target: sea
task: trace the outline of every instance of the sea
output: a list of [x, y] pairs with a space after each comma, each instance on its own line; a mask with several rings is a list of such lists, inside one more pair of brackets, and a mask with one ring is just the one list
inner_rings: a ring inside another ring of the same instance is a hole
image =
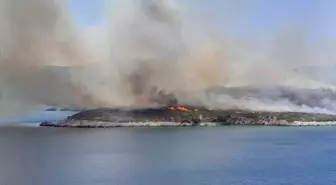
[[0, 128], [0, 185], [332, 185], [336, 184], [336, 127], [284, 127], [250, 126], [199, 127], [187, 128], [114, 128], [106, 129], [46, 128], [38, 127], [38, 122], [48, 119], [53, 120], [62, 118], [72, 113], [48, 112], [23, 117], [14, 121], [2, 120]]

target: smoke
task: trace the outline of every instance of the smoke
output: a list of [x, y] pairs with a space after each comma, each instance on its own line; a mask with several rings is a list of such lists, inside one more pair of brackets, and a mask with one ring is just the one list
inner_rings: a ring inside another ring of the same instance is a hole
[[1, 107], [4, 111], [10, 105], [19, 105], [14, 107], [24, 110], [34, 106], [43, 104], [52, 105], [65, 105], [69, 103], [76, 105], [95, 103], [89, 93], [88, 96], [85, 87], [80, 84], [74, 83], [71, 75], [66, 77], [59, 71], [53, 71], [48, 69], [48, 65], [74, 65], [83, 64], [85, 57], [84, 53], [80, 47], [81, 44], [77, 37], [77, 31], [64, 7], [65, 2], [57, 0], [46, 1], [42, 0], [32, 0], [28, 1], [20, 0], [1, 0], [0, 25], [0, 73]]
[[[10, 105], [20, 105], [9, 112], [17, 112], [18, 107], [25, 110], [38, 105], [89, 107], [101, 107], [122, 106], [145, 107], [181, 103], [206, 106], [214, 108], [240, 108], [257, 110], [326, 112], [335, 112], [334, 103], [334, 90], [328, 94], [320, 93], [310, 93], [311, 89], [332, 88], [329, 82], [315, 79], [316, 75], [303, 72], [306, 66], [318, 65], [319, 60], [316, 48], [310, 46], [306, 41], [304, 31], [299, 28], [276, 32], [271, 38], [264, 41], [253, 38], [235, 38], [225, 33], [219, 34], [209, 34], [219, 30], [220, 25], [203, 23], [179, 2], [171, 0], [135, 0], [115, 1], [112, 6], [110, 1], [106, 1], [107, 9], [102, 24], [89, 28], [77, 27], [66, 7], [66, 0], [0, 0], [0, 88], [1, 92], [0, 107], [5, 110]], [[226, 90], [242, 86], [241, 96], [236, 96]], [[259, 89], [258, 93], [250, 94], [243, 86], [253, 86]], [[224, 88], [217, 95], [207, 89]], [[282, 86], [290, 86], [290, 94], [281, 90]], [[202, 20], [212, 20], [211, 14], [204, 14]], [[235, 17], [222, 17], [231, 21], [235, 22]], [[272, 91], [264, 87], [269, 86], [274, 87]], [[302, 94], [307, 94], [306, 98], [300, 99]], [[119, 7], [111, 11], [110, 7]], [[313, 101], [310, 97], [318, 97]]]

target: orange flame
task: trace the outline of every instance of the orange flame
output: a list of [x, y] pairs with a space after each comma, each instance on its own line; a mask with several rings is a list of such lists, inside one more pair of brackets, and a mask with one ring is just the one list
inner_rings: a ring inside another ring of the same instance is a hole
[[186, 111], [192, 111], [187, 108], [183, 106], [173, 107], [172, 106], [167, 109], [172, 110]]
[[184, 111], [191, 111], [189, 109], [183, 106], [179, 106], [178, 108], [177, 106], [177, 110]]
[[167, 109], [172, 110], [177, 110], [173, 107], [170, 107]]

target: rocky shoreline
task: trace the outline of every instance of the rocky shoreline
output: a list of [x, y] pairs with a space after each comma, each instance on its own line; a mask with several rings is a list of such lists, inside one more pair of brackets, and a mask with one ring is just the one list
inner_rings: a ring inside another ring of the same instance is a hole
[[58, 127], [89, 128], [129, 127], [175, 127], [198, 126], [213, 126], [236, 125], [254, 125], [277, 126], [325, 126], [336, 125], [336, 115], [324, 114], [293, 112], [256, 112], [245, 110], [211, 110], [203, 108], [190, 108], [180, 106], [178, 107], [168, 107], [153, 109], [93, 109], [80, 112], [63, 120], [55, 122], [44, 121], [39, 126]]

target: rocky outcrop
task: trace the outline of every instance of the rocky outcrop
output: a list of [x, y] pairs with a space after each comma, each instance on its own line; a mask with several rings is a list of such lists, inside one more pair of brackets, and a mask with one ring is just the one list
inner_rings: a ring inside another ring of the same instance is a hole
[[62, 107], [60, 108], [56, 107], [52, 107], [45, 110], [46, 111], [61, 111], [61, 112], [65, 111], [78, 112], [86, 110], [84, 109], [79, 108], [67, 107]]
[[210, 110], [202, 108], [189, 108], [183, 107], [178, 108], [164, 107], [166, 108], [148, 109], [98, 109], [86, 110], [73, 115], [64, 120], [56, 122], [42, 122], [39, 126], [66, 127], [75, 127], [94, 128], [98, 127], [102, 128], [109, 127], [119, 127], [162, 126], [202, 126], [225, 125], [265, 125], [284, 126], [303, 125], [309, 123], [325, 123], [336, 122], [336, 115], [303, 113], [297, 112], [255, 112], [244, 110]]

